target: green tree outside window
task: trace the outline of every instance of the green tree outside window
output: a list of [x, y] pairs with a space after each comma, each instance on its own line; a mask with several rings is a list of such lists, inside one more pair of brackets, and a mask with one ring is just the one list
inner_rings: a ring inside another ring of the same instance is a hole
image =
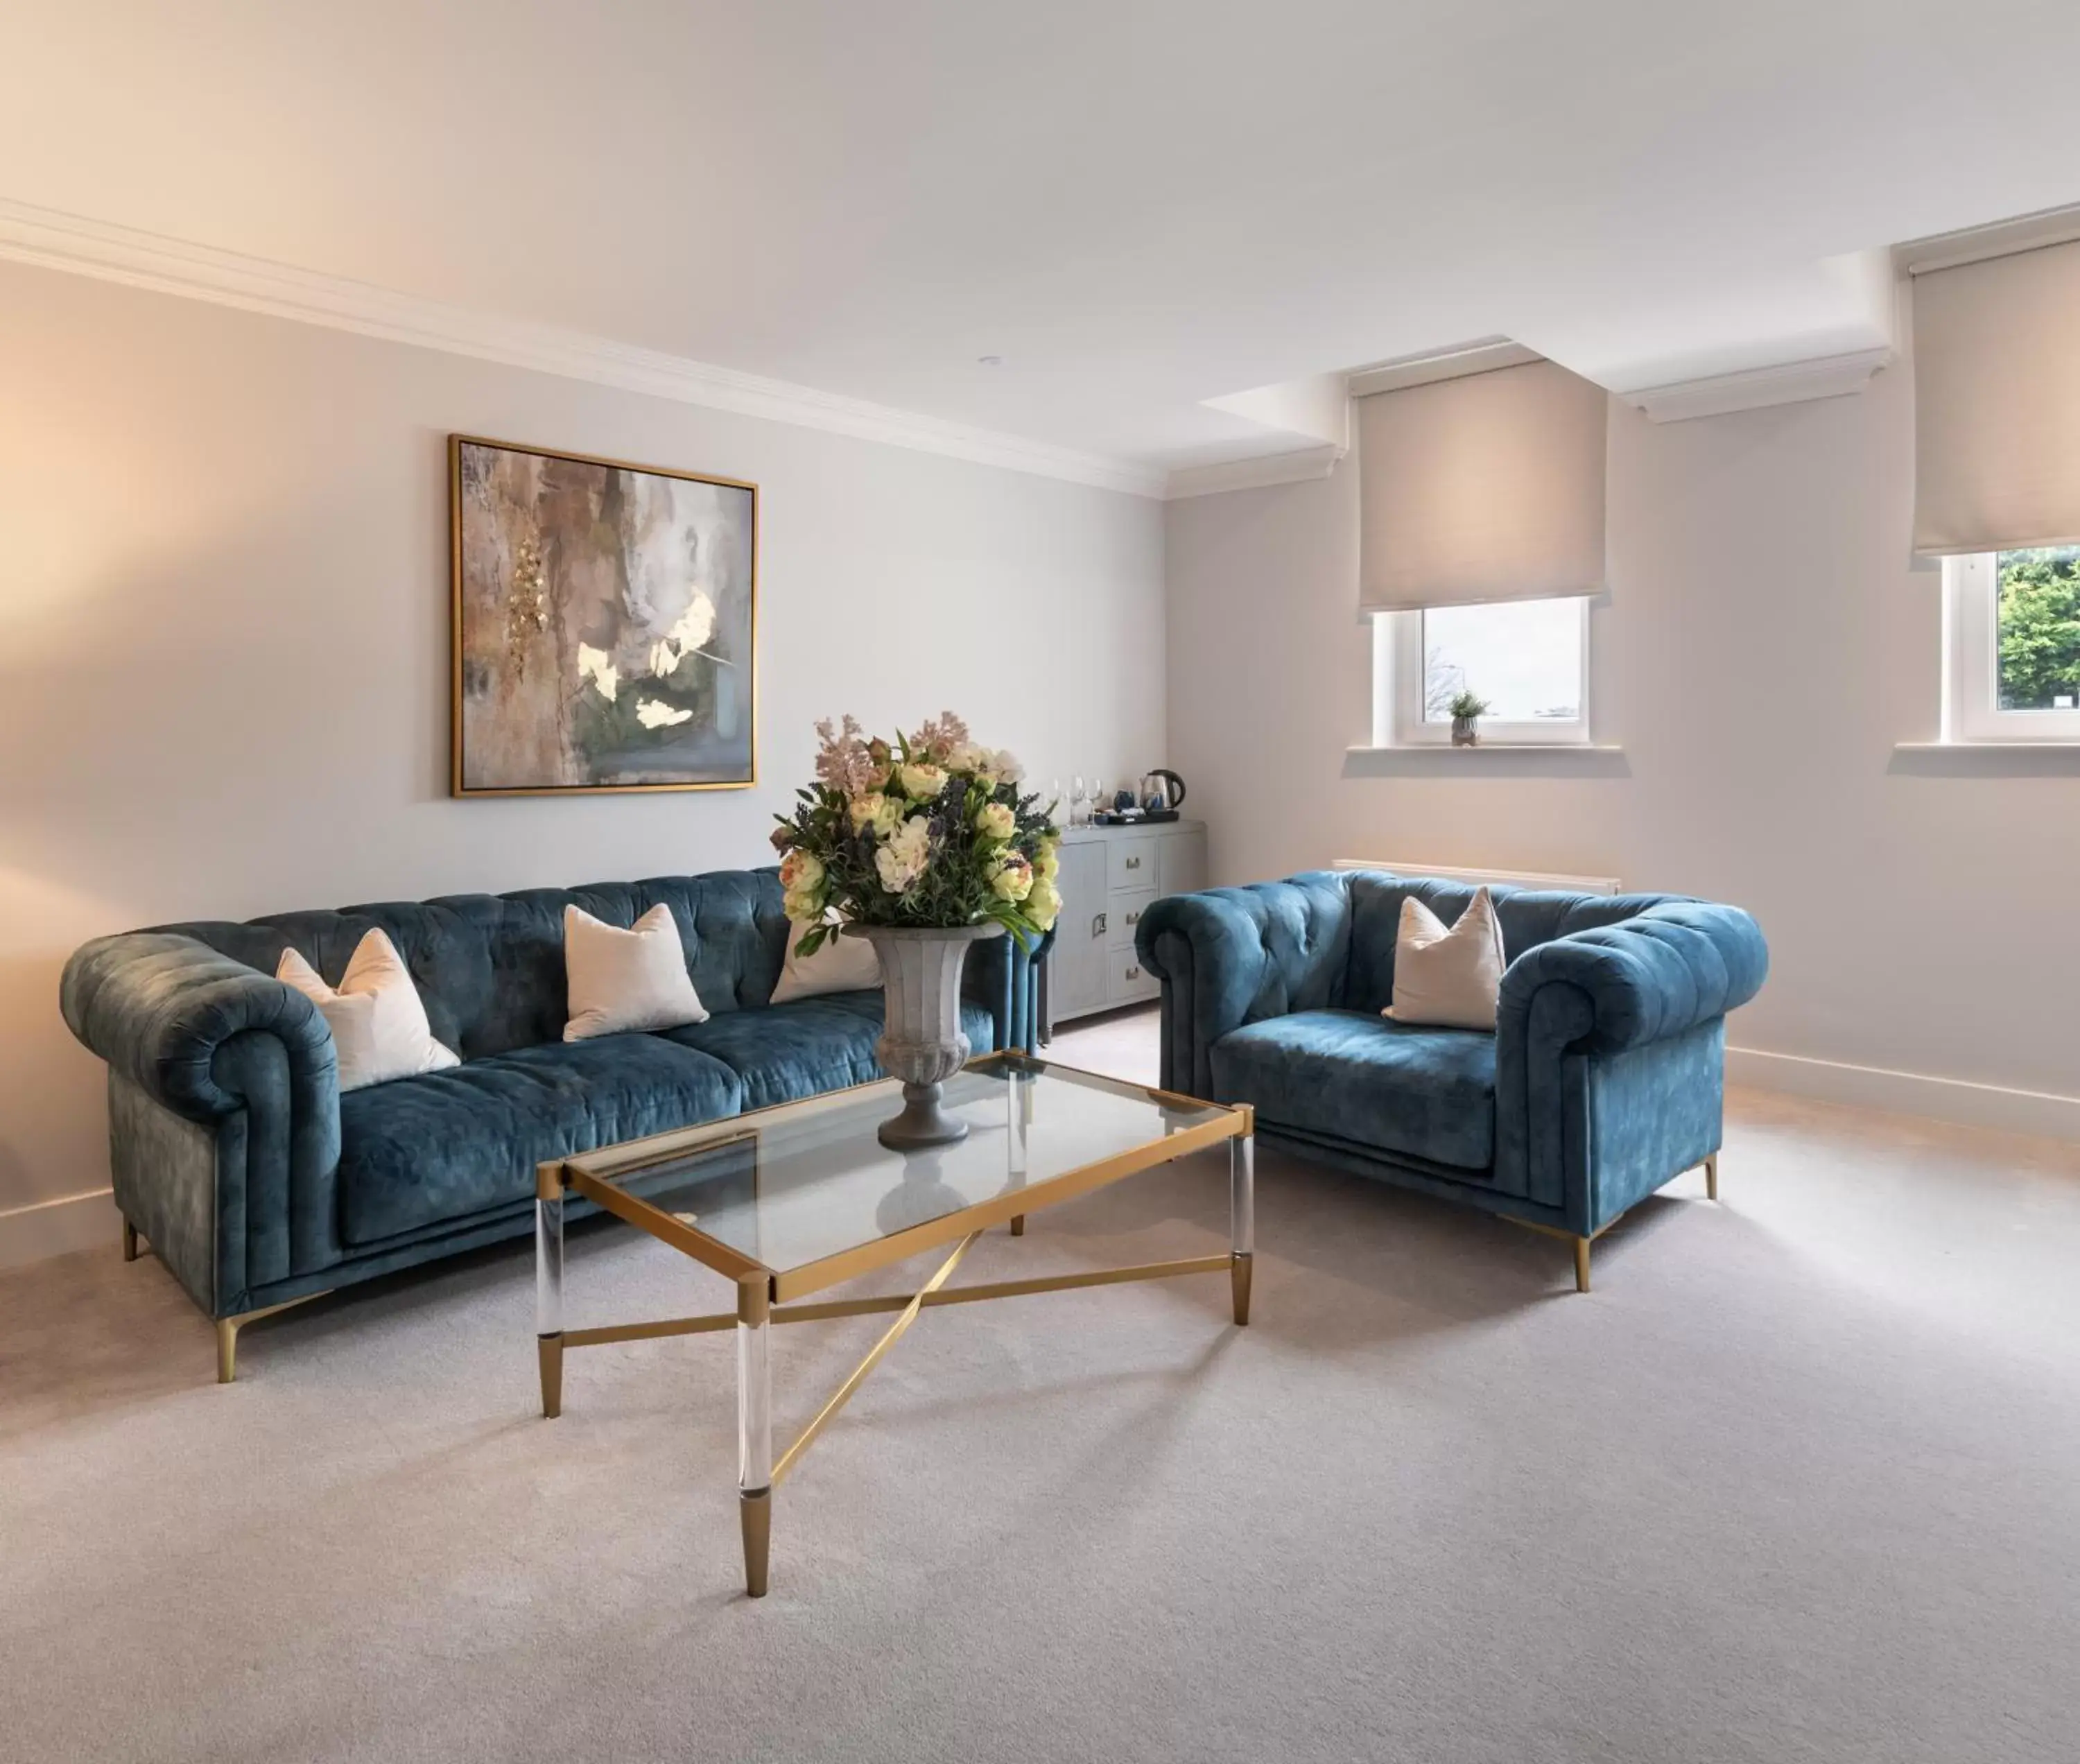
[[2080, 707], [2080, 547], [2008, 551], [1998, 556], [1998, 636], [1999, 707], [2005, 712]]

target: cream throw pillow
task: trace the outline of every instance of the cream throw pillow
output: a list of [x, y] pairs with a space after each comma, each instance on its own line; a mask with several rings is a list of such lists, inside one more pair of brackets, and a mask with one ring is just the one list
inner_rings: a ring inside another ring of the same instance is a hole
[[1495, 1030], [1504, 959], [1499, 926], [1487, 888], [1481, 887], [1455, 925], [1449, 928], [1413, 896], [1404, 898], [1398, 928], [1392, 1002], [1383, 1014], [1406, 1024]]
[[788, 928], [786, 960], [770, 1001], [774, 1004], [824, 993], [863, 990], [880, 987], [883, 982], [877, 951], [866, 939], [840, 934], [831, 939], [806, 959], [795, 954], [802, 929], [790, 923]]
[[679, 931], [669, 907], [660, 902], [641, 916], [630, 930], [610, 926], [572, 905], [564, 909], [564, 931], [568, 1018], [563, 1036], [568, 1043], [619, 1032], [659, 1030], [703, 1022], [708, 1016], [690, 978]]
[[457, 1055], [433, 1038], [422, 1001], [406, 967], [384, 931], [372, 928], [359, 942], [335, 991], [294, 947], [284, 949], [275, 976], [313, 1001], [330, 1027], [337, 1052], [339, 1090], [346, 1091], [402, 1077], [454, 1067], [459, 1063]]

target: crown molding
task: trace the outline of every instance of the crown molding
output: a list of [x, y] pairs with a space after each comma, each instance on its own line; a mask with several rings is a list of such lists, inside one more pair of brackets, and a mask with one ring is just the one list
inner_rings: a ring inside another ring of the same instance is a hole
[[1332, 444], [1174, 470], [1169, 475], [1164, 499], [1174, 501], [1250, 489], [1327, 479], [1348, 449]]
[[1506, 338], [1493, 338], [1415, 356], [1403, 357], [1351, 371], [1346, 380], [1351, 397], [1363, 397], [1520, 365], [1526, 365], [1545, 359], [1535, 351]]
[[483, 313], [240, 254], [0, 199], [0, 258], [761, 418], [1147, 498], [1164, 496], [1168, 476], [1158, 468], [965, 425], [565, 330]]
[[1994, 258], [2080, 240], [2080, 206], [2067, 206], [1910, 242], [1895, 247], [1893, 256], [1895, 271], [1910, 276], [1964, 266]]
[[1683, 421], [1779, 405], [1851, 395], [1861, 392], [1871, 377], [1895, 359], [1890, 346], [1878, 347], [1617, 393], [1657, 423]]

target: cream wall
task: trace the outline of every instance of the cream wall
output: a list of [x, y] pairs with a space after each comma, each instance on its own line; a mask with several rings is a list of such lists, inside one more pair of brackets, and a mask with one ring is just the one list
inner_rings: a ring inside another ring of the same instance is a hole
[[[950, 705], [1038, 776], [1139, 772], [1163, 758], [1163, 515], [1151, 502], [33, 269], [0, 264], [0, 581], [5, 583], [0, 699], [0, 1262], [113, 1236], [105, 1198], [106, 1166], [101, 1067], [62, 1027], [56, 993], [66, 954], [91, 935], [169, 919], [679, 872], [766, 861], [771, 817], [809, 772], [816, 718], [851, 709], [872, 725], [913, 720]], [[448, 799], [447, 434], [454, 430], [740, 477], [761, 484], [759, 788], [745, 792], [457, 802]]]
[[1593, 734], [1625, 749], [1604, 775], [1579, 758], [1436, 756], [1388, 776], [1350, 776], [1344, 750], [1369, 739], [1369, 634], [1354, 621], [1357, 523], [1352, 461], [1330, 480], [1178, 502], [1168, 509], [1171, 754], [1211, 827], [1213, 867], [1222, 882], [1269, 877], [1350, 855], [1620, 876], [1627, 887], [1684, 891], [1740, 904], [1758, 916], [1773, 951], [1770, 983], [1730, 1026], [1734, 1044], [1784, 1058], [1736, 1057], [1736, 1077], [1885, 1107], [2079, 1135], [2080, 1073], [2073, 1002], [2080, 972], [2080, 920], [2071, 909], [2080, 858], [2080, 774], [2013, 776], [2014, 760], [1947, 776], [1909, 771], [1893, 744], [1934, 739], [1938, 724], [1940, 577], [1910, 568], [1911, 368], [1887, 369], [1861, 395], [1657, 426], [1613, 400], [1609, 438], [1609, 603], [1594, 613]]

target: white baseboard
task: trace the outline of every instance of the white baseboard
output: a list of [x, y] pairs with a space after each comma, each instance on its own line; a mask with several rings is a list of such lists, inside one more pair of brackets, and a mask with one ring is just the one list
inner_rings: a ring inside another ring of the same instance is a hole
[[1726, 1053], [1727, 1078], [1734, 1083], [1891, 1112], [1915, 1115], [1952, 1123], [2070, 1140], [2080, 1140], [2080, 1097], [2022, 1090], [1729, 1046]]
[[107, 1186], [0, 1212], [0, 1269], [99, 1245], [112, 1249], [120, 1241], [120, 1221], [112, 1200], [112, 1190]]

